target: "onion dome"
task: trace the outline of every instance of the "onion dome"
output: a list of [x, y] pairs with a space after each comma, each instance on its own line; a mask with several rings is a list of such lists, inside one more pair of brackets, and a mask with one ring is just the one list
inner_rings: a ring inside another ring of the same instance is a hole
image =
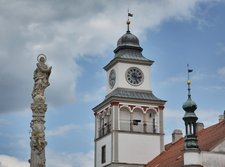
[[121, 52], [123, 55], [126, 51], [126, 53], [131, 52], [135, 53], [136, 56], [135, 57], [138, 55], [139, 57], [143, 57], [141, 53], [143, 49], [141, 47], [139, 44], [139, 39], [128, 30], [123, 36], [118, 39], [117, 43], [117, 47], [114, 51], [117, 57], [117, 54], [121, 55]]
[[117, 47], [121, 46], [125, 46], [126, 45], [140, 47], [139, 43], [139, 39], [129, 31], [127, 31], [126, 34], [125, 34], [120, 38], [119, 39], [117, 42]]
[[188, 87], [188, 97], [187, 101], [183, 104], [182, 108], [183, 108], [185, 112], [186, 110], [185, 117], [196, 117], [195, 113], [194, 112], [197, 108], [197, 104], [191, 99], [190, 88], [191, 81], [189, 80], [187, 81]]
[[183, 109], [187, 112], [193, 112], [197, 109], [197, 105], [196, 104], [191, 98], [192, 97], [188, 97], [187, 101], [183, 104]]

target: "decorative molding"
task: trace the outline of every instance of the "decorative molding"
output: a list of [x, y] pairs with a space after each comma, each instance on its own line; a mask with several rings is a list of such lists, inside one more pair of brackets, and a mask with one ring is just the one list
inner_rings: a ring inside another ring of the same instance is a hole
[[164, 106], [158, 106], [158, 108], [156, 109], [162, 110], [166, 107]]
[[111, 106], [118, 106], [119, 104], [119, 102], [111, 102]]

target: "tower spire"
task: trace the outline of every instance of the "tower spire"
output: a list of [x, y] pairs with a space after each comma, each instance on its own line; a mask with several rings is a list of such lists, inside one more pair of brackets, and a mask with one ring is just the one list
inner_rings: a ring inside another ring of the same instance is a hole
[[127, 30], [128, 34], [130, 31], [129, 27], [130, 23], [130, 17], [133, 17], [133, 14], [129, 12], [129, 8], [128, 10], [128, 14], [127, 25]]
[[191, 97], [191, 92], [190, 94], [191, 87], [190, 89], [191, 82], [190, 77], [190, 73], [193, 72], [193, 71], [194, 70], [189, 68], [189, 64], [187, 64], [188, 74], [188, 78], [187, 82], [188, 88], [188, 97]]
[[192, 69], [191, 68], [190, 70], [189, 65], [187, 65], [188, 71], [188, 78], [187, 82], [188, 88], [188, 97], [187, 101], [183, 104], [183, 108], [185, 112], [183, 119], [185, 123], [186, 130], [185, 145], [185, 149], [198, 149], [197, 137], [196, 132], [196, 122], [198, 119], [194, 111], [197, 109], [197, 105], [196, 104], [191, 98], [191, 92], [190, 94], [191, 87], [190, 89], [191, 82], [189, 74], [194, 70]]
[[188, 97], [187, 101], [183, 104], [183, 108], [185, 112], [183, 119], [185, 124], [185, 129], [186, 133], [184, 147], [184, 166], [188, 167], [199, 166], [199, 167], [202, 166], [200, 162], [200, 156], [199, 152], [200, 150], [198, 144], [196, 128], [196, 123], [198, 119], [198, 118], [195, 113], [195, 111], [197, 108], [197, 106], [195, 102], [191, 99], [191, 95], [190, 90], [191, 90], [190, 85], [191, 85], [190, 74], [193, 70], [194, 69], [190, 69], [188, 64], [187, 63], [188, 81], [187, 79], [188, 91]]

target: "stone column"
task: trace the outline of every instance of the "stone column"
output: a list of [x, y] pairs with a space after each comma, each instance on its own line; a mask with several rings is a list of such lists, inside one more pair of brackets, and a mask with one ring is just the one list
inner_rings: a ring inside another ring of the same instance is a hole
[[50, 85], [49, 81], [49, 77], [51, 73], [51, 68], [53, 67], [48, 67], [45, 63], [47, 59], [45, 55], [44, 54], [40, 54], [37, 59], [38, 61], [36, 70], [34, 71], [34, 75], [33, 77], [34, 81], [34, 85], [32, 95], [33, 103], [31, 104], [32, 114], [32, 118], [33, 118], [30, 124], [32, 131], [30, 139], [31, 153], [31, 157], [29, 161], [30, 163], [30, 167], [45, 167], [46, 158], [45, 157], [45, 147], [47, 143], [45, 139], [45, 131], [44, 133], [45, 127], [44, 125], [45, 121], [45, 113], [47, 110], [47, 104], [45, 104], [45, 99], [44, 92], [46, 88]]

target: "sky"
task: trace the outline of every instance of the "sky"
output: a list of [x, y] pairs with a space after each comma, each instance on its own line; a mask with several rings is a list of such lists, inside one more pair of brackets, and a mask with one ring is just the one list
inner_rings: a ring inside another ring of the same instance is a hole
[[127, 9], [133, 14], [130, 27], [131, 32], [138, 37], [145, 57], [154, 61], [151, 73], [152, 91], [158, 97], [167, 101], [164, 112], [165, 143], [169, 143], [174, 129], [184, 129], [182, 104], [187, 100], [187, 63], [193, 70], [190, 77], [192, 81], [191, 89], [192, 99], [197, 103], [198, 107], [196, 114], [201, 122], [207, 127], [218, 122], [218, 116], [224, 112], [225, 86], [225, 0], [144, 0], [140, 1], [130, 0], [116, 0], [112, 1], [100, 0], [93, 1], [85, 0], [41, 0], [37, 1], [31, 0], [0, 0], [0, 129], [0, 167], [29, 167], [28, 160], [30, 156], [30, 124], [32, 117], [30, 106], [32, 102], [31, 94], [33, 86], [33, 72], [36, 67], [37, 57], [41, 52], [47, 56], [47, 64], [52, 67], [52, 73], [50, 77], [50, 85], [45, 92], [48, 109], [46, 113], [46, 139], [48, 143], [46, 147], [47, 167], [89, 167], [94, 165], [94, 117], [92, 109], [105, 99], [107, 79], [103, 68], [109, 61], [113, 59], [117, 41], [126, 31]]

